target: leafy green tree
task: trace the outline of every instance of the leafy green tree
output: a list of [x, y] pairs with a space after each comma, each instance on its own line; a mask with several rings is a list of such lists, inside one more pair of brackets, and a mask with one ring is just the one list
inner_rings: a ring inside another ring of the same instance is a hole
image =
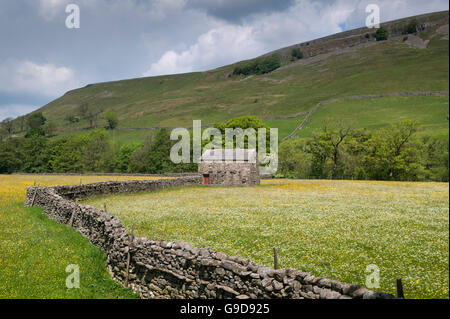
[[41, 173], [49, 171], [49, 157], [48, 140], [45, 136], [41, 135], [33, 135], [24, 139], [23, 148], [24, 159], [22, 168], [24, 172], [33, 173]]
[[[225, 146], [225, 132], [227, 128], [235, 129], [240, 127], [244, 131], [249, 128], [253, 128], [257, 134], [259, 128], [266, 128], [266, 145], [267, 151], [270, 151], [270, 127], [268, 126], [256, 116], [242, 116], [241, 117], [237, 117], [231, 119], [225, 123], [218, 123], [214, 124], [214, 127], [220, 130], [222, 134], [222, 146]], [[246, 136], [244, 139], [244, 148], [248, 148], [248, 139]], [[256, 144], [257, 150], [259, 144], [257, 135]], [[211, 141], [203, 141], [203, 145], [208, 143]], [[233, 147], [236, 147], [236, 141], [234, 141]]]
[[111, 129], [115, 129], [117, 126], [119, 122], [118, 117], [116, 113], [112, 111], [105, 113], [105, 116], [104, 116], [108, 124], [108, 128]]
[[172, 171], [174, 165], [170, 159], [170, 151], [173, 144], [170, 138], [170, 133], [166, 129], [162, 129], [156, 134], [151, 145], [149, 153], [147, 155], [145, 163], [146, 163], [146, 172], [155, 174], [166, 173]]
[[62, 137], [53, 142], [50, 147], [50, 157], [49, 161], [52, 172], [61, 173], [79, 173], [83, 172], [83, 166], [82, 161], [83, 149], [84, 145], [83, 143], [84, 139], [81, 137]]
[[233, 75], [243, 75], [262, 74], [269, 73], [275, 70], [281, 66], [279, 54], [273, 54], [272, 56], [264, 58], [254, 60], [248, 63], [243, 66], [236, 67], [233, 72]]
[[29, 116], [28, 115], [27, 121], [28, 127], [31, 129], [40, 127], [44, 125], [46, 121], [46, 119], [41, 112], [36, 112], [38, 113], [34, 113]]
[[406, 27], [406, 33], [411, 34], [417, 32], [418, 24], [417, 18], [416, 20], [415, 18], [411, 20]]
[[14, 138], [12, 139], [8, 139], [7, 141], [0, 143], [0, 173], [4, 173], [8, 174], [20, 171], [22, 168], [24, 159], [23, 146], [23, 139]]
[[303, 52], [298, 48], [294, 48], [293, 50], [292, 48], [291, 56], [295, 59], [302, 59], [303, 57]]
[[70, 114], [65, 117], [65, 121], [67, 121], [69, 123], [76, 123], [80, 121], [80, 118], [78, 117], [74, 114]]
[[41, 127], [35, 127], [37, 128], [32, 128], [26, 132], [28, 133], [25, 134], [25, 138], [30, 138], [34, 136], [45, 136], [45, 130]]
[[153, 142], [153, 137], [154, 136], [150, 135], [145, 139], [144, 143], [131, 154], [130, 159], [129, 167], [131, 172], [136, 173], [145, 173], [147, 172], [146, 165], [146, 158], [150, 151], [152, 142]]
[[447, 137], [446, 139], [438, 138], [424, 137], [422, 140], [423, 150], [422, 157], [423, 161], [423, 165], [426, 171], [426, 179], [436, 181], [449, 182], [449, 141]]
[[344, 142], [351, 137], [359, 133], [350, 126], [342, 122], [337, 122], [336, 124], [326, 123], [323, 128], [321, 133], [314, 135], [311, 145], [311, 149], [318, 163], [323, 163], [328, 159], [331, 163], [331, 178], [336, 179], [341, 172], [342, 166], [341, 155]]
[[116, 163], [115, 165], [116, 171], [124, 173], [130, 173], [132, 172], [131, 165], [131, 160], [132, 154], [142, 147], [142, 144], [136, 143], [132, 143], [128, 144], [122, 145], [116, 159]]
[[385, 27], [382, 27], [378, 28], [375, 34], [375, 37], [377, 41], [381, 41], [389, 39], [388, 38], [388, 31]]
[[4, 139], [5, 141], [8, 136], [9, 135], [7, 130], [4, 126], [0, 125], [0, 144]]
[[108, 139], [108, 134], [103, 130], [98, 129], [93, 131], [82, 137], [83, 148], [82, 159], [83, 167], [84, 171], [89, 172], [108, 172], [112, 170], [113, 163], [113, 154], [111, 145]]
[[76, 113], [82, 118], [86, 118], [88, 114], [89, 110], [89, 104], [86, 102], [84, 102], [77, 106]]
[[48, 122], [42, 127], [45, 133], [45, 135], [49, 137], [54, 136], [54, 134], [56, 131], [57, 127], [55, 123], [53, 122]]
[[310, 178], [313, 161], [313, 155], [311, 152], [309, 142], [303, 139], [291, 139], [281, 144], [279, 150], [279, 160], [278, 175], [283, 177], [296, 178]]
[[0, 123], [3, 128], [5, 129], [9, 136], [10, 135], [12, 134], [14, 130], [13, 123], [13, 119], [10, 117], [9, 117], [5, 119]]
[[367, 165], [370, 169], [372, 179], [389, 180], [417, 180], [422, 178], [424, 168], [421, 163], [421, 147], [412, 138], [419, 128], [419, 122], [410, 120], [405, 120], [378, 131], [369, 142], [369, 152]]

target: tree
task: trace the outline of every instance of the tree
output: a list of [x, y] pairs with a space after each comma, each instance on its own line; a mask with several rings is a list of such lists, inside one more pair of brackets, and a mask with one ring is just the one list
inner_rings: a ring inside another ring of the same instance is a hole
[[53, 122], [47, 122], [43, 127], [43, 129], [45, 133], [45, 135], [51, 137], [56, 131], [57, 127], [55, 123]]
[[410, 21], [406, 27], [406, 33], [411, 34], [417, 32], [418, 24], [417, 18], [416, 20], [414, 17], [414, 19]]
[[170, 150], [173, 144], [170, 138], [170, 133], [165, 129], [163, 129], [158, 131], [154, 138], [149, 151], [146, 158], [146, 171], [149, 173], [157, 174], [170, 172], [173, 168], [175, 164], [171, 162], [170, 157]]
[[[268, 126], [256, 116], [242, 116], [240, 117], [233, 118], [223, 124], [219, 123], [214, 124], [214, 128], [216, 128], [220, 130], [222, 134], [222, 145], [220, 146], [225, 146], [225, 132], [227, 128], [234, 129], [240, 128], [244, 131], [249, 128], [253, 128], [257, 133], [259, 128], [263, 128], [266, 129], [266, 145], [268, 152], [270, 149], [270, 127]], [[244, 139], [244, 148], [248, 148], [248, 139], [246, 136]], [[256, 148], [258, 149], [259, 142], [258, 141], [258, 137], [257, 135], [256, 144]], [[203, 145], [209, 143], [209, 141], [203, 141]], [[233, 147], [236, 147], [236, 143], [235, 141]]]
[[84, 102], [79, 105], [78, 105], [76, 113], [82, 118], [85, 118], [87, 116], [89, 109], [89, 104], [86, 102]]
[[6, 130], [9, 135], [11, 135], [13, 132], [13, 118], [9, 117], [5, 119], [1, 122], [1, 124]]
[[18, 125], [19, 123], [20, 132], [23, 132], [25, 129], [26, 117], [24, 116], [19, 116], [17, 119]]
[[420, 179], [424, 168], [421, 162], [421, 147], [412, 138], [419, 128], [419, 122], [410, 120], [404, 120], [378, 131], [369, 142], [369, 153], [367, 159], [367, 165], [370, 169], [372, 179], [389, 180], [415, 180]]
[[29, 116], [28, 115], [27, 121], [28, 127], [31, 129], [37, 128], [42, 126], [45, 124], [46, 120], [46, 119], [41, 112], [37, 112], [39, 113], [34, 113]]
[[118, 172], [126, 173], [130, 173], [132, 172], [131, 165], [131, 160], [132, 154], [142, 147], [142, 144], [136, 143], [132, 143], [128, 144], [122, 145], [116, 159], [115, 167]]
[[33, 135], [24, 139], [23, 147], [24, 159], [22, 168], [24, 172], [33, 173], [37, 173], [48, 172], [49, 168], [49, 159], [48, 140], [45, 136], [41, 135]]
[[90, 132], [82, 137], [82, 145], [83, 143], [82, 152], [82, 156], [83, 170], [87, 172], [107, 172], [111, 170], [113, 165], [113, 155], [111, 145], [108, 139], [108, 134], [103, 130], [98, 129]]
[[97, 127], [97, 123], [98, 115], [101, 114], [101, 111], [95, 108], [90, 108], [86, 116], [86, 117], [89, 121], [90, 125], [90, 128], [95, 128]]
[[130, 159], [129, 167], [131, 172], [136, 173], [145, 173], [146, 171], [146, 158], [150, 151], [151, 145], [153, 141], [153, 139], [152, 135], [149, 135], [145, 140], [145, 142], [131, 154]]
[[70, 123], [75, 123], [79, 122], [80, 118], [73, 114], [70, 114], [65, 117], [65, 121], [69, 122]]
[[14, 138], [8, 140], [5, 142], [0, 143], [0, 173], [5, 173], [9, 174], [21, 170], [23, 163], [24, 156], [23, 151], [23, 139]]
[[312, 151], [316, 156], [319, 163], [329, 159], [332, 163], [331, 179], [336, 179], [338, 175], [338, 171], [341, 167], [341, 162], [340, 158], [341, 154], [341, 148], [344, 141], [348, 138], [357, 134], [356, 130], [352, 129], [350, 125], [346, 125], [341, 121], [336, 124], [325, 123], [321, 133], [314, 135], [311, 145]]
[[52, 172], [63, 173], [79, 173], [83, 172], [83, 166], [82, 159], [84, 143], [84, 138], [79, 136], [73, 136], [69, 137], [63, 137], [53, 141], [49, 148], [50, 150], [49, 161], [49, 165]]
[[293, 50], [292, 48], [291, 56], [295, 59], [302, 59], [303, 57], [303, 52], [298, 48], [294, 48]]
[[7, 129], [2, 125], [0, 125], [0, 143], [7, 138], [8, 134], [9, 136]]
[[110, 129], [114, 129], [117, 127], [118, 123], [118, 117], [116, 113], [112, 111], [105, 113], [105, 116], [104, 116], [108, 123], [108, 128]]
[[25, 138], [30, 138], [34, 136], [45, 136], [45, 132], [43, 128], [41, 127], [35, 127], [37, 128], [32, 128], [26, 132], [28, 133], [25, 134]]
[[311, 152], [309, 142], [303, 139], [291, 139], [280, 144], [279, 155], [279, 166], [278, 171], [280, 175], [284, 177], [295, 178], [309, 178], [311, 175], [311, 171], [313, 160], [313, 155]]
[[243, 66], [236, 67], [233, 72], [233, 75], [242, 75], [263, 74], [268, 73], [273, 71], [281, 66], [280, 61], [280, 56], [277, 54], [273, 54], [272, 56], [264, 58], [257, 59], [252, 61], [248, 63]]
[[445, 182], [449, 182], [449, 142], [448, 138], [445, 139], [439, 138], [424, 137], [422, 140], [423, 150], [422, 163], [426, 170], [427, 174], [426, 179]]

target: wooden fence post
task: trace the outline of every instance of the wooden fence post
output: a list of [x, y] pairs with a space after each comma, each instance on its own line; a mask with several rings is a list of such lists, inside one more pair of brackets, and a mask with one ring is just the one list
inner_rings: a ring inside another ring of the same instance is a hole
[[400, 298], [404, 299], [404, 295], [403, 290], [402, 280], [401, 278], [397, 278], [396, 280], [397, 292], [397, 297]]
[[35, 190], [32, 200], [31, 205], [32, 208], [33, 206], [35, 201], [36, 195], [38, 191], [39, 187], [39, 183]]
[[277, 253], [277, 249], [275, 248], [273, 248], [274, 256], [274, 269], [278, 269], [278, 262]]
[[77, 206], [73, 213], [72, 214], [69, 220], [68, 225], [68, 226], [72, 227], [75, 216], [78, 209], [78, 199], [76, 199], [75, 202]]

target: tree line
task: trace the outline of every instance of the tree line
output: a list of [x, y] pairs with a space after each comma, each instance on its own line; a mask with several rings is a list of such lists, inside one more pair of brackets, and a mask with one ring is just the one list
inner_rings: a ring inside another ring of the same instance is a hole
[[417, 133], [421, 128], [417, 121], [405, 120], [371, 132], [365, 130], [355, 129], [341, 121], [325, 123], [319, 132], [315, 133], [311, 139], [293, 139], [281, 144], [279, 152], [279, 176], [294, 178], [334, 179], [381, 180], [414, 181], [449, 181], [449, 140], [427, 136], [417, 137]]
[[[282, 143], [279, 147], [279, 165], [276, 177], [297, 178], [377, 180], [440, 181], [449, 181], [449, 139], [416, 135], [421, 128], [419, 122], [406, 120], [372, 131], [357, 129], [342, 121], [327, 122], [310, 138], [295, 138]], [[104, 173], [108, 172], [127, 173], [149, 173], [153, 174], [187, 172], [197, 172], [197, 164], [174, 164], [170, 159], [170, 150], [177, 141], [170, 141], [170, 132], [163, 129], [150, 136], [141, 143], [134, 142], [123, 145], [117, 149], [110, 140], [108, 132], [104, 129], [95, 129], [81, 135], [50, 138], [40, 126], [29, 130], [24, 137], [9, 138], [0, 143], [0, 173], [24, 172], [33, 173]], [[269, 128], [257, 117], [245, 116], [232, 119], [225, 123], [213, 125], [224, 134], [225, 128]], [[204, 146], [210, 141], [203, 141]]]

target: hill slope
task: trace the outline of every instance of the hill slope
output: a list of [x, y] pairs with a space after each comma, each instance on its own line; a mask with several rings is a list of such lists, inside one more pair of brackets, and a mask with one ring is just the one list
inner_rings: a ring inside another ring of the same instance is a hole
[[[70, 125], [64, 119], [67, 114], [75, 114], [78, 106], [83, 103], [102, 112], [114, 111], [118, 114], [121, 128], [145, 128], [157, 126], [191, 126], [194, 119], [201, 119], [204, 124], [227, 120], [233, 117], [244, 115], [256, 115], [262, 117], [270, 117], [311, 111], [318, 102], [341, 97], [411, 91], [420, 92], [449, 91], [448, 11], [414, 17], [419, 21], [419, 32], [415, 35], [409, 35], [407, 40], [402, 33], [412, 17], [382, 24], [389, 30], [389, 40], [377, 42], [373, 36], [373, 30], [361, 28], [281, 49], [268, 54], [277, 53], [281, 56], [282, 67], [268, 74], [248, 76], [232, 76], [233, 69], [246, 61], [204, 72], [143, 78], [95, 84], [69, 92], [38, 110], [57, 125], [60, 130], [78, 130], [89, 126], [87, 119]], [[398, 101], [393, 98], [372, 102], [363, 100], [342, 102], [322, 108], [311, 117], [315, 123], [328, 116], [335, 117], [343, 114], [339, 109], [346, 109], [346, 117], [350, 116], [362, 124], [377, 127], [405, 117], [422, 120], [431, 112], [429, 130], [440, 130], [436, 135], [441, 135], [448, 126], [448, 97], [401, 97]], [[272, 127], [279, 127], [282, 137], [286, 136], [304, 120], [305, 114], [295, 118], [266, 120]], [[306, 57], [293, 63], [290, 59], [290, 53], [293, 47], [299, 47]], [[143, 135], [142, 131], [136, 134], [122, 130], [114, 134], [127, 134], [133, 139]], [[311, 123], [299, 136], [307, 136], [310, 128], [319, 125]], [[386, 105], [397, 111], [387, 115]], [[104, 120], [100, 120], [97, 125], [104, 126]]]

